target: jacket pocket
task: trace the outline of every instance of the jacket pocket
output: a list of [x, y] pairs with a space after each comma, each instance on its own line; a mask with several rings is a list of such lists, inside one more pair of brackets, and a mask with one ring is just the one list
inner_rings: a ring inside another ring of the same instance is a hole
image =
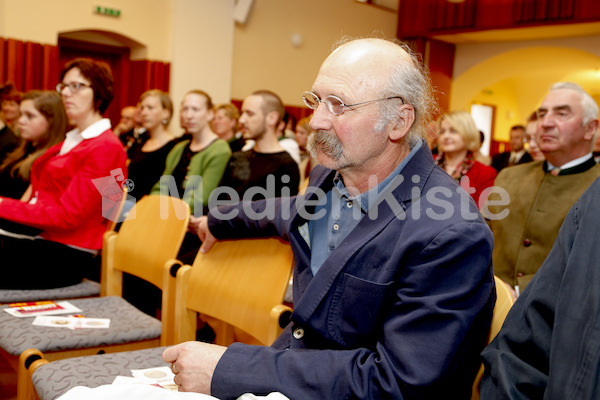
[[380, 321], [381, 314], [385, 301], [389, 294], [393, 282], [379, 283], [365, 280], [355, 276], [344, 273], [337, 284], [330, 308], [328, 319], [328, 330], [330, 335], [343, 346], [354, 347], [358, 345], [365, 347], [373, 347], [378, 338], [374, 335], [374, 329]]

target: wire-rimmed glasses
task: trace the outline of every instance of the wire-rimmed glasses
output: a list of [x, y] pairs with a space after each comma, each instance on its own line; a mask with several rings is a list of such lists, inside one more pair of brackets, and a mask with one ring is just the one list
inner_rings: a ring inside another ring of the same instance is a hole
[[316, 111], [320, 103], [324, 103], [327, 107], [328, 111], [337, 116], [343, 114], [346, 108], [350, 108], [375, 102], [393, 99], [402, 99], [402, 104], [406, 104], [404, 100], [401, 96], [394, 96], [383, 98], [352, 104], [345, 104], [341, 99], [334, 95], [330, 95], [322, 99], [314, 93], [308, 91], [303, 94], [302, 98], [307, 107]]

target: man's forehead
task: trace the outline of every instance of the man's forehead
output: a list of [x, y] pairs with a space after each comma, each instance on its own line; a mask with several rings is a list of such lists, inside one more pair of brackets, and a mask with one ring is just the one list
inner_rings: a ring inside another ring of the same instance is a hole
[[581, 95], [577, 91], [569, 89], [557, 89], [550, 92], [545, 98], [540, 108], [544, 109], [557, 108], [570, 108], [576, 110], [581, 108]]
[[242, 104], [242, 109], [250, 109], [254, 111], [260, 109], [261, 103], [261, 97], [257, 95], [248, 95], [244, 100]]

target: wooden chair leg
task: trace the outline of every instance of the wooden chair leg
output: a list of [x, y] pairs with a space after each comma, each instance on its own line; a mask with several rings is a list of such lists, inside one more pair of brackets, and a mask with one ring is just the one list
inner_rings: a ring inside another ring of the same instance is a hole
[[43, 358], [42, 359], [38, 359], [33, 362], [30, 366], [28, 370], [28, 383], [30, 387], [29, 394], [30, 392], [30, 399], [33, 400], [40, 400], [40, 398], [35, 389], [35, 387], [33, 384], [32, 376], [36, 369], [42, 365], [49, 363], [49, 361]]
[[29, 369], [32, 364], [36, 361], [44, 358], [43, 353], [36, 349], [28, 349], [20, 353], [17, 374], [17, 400], [31, 400], [35, 392], [33, 389], [33, 385], [30, 378]]

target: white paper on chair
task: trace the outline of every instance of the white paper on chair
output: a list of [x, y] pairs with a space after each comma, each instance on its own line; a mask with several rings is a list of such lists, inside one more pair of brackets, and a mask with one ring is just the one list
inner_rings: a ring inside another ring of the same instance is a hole
[[22, 318], [27, 317], [32, 317], [42, 315], [48, 315], [69, 314], [82, 312], [83, 311], [67, 301], [38, 301], [34, 302], [9, 303], [9, 307], [3, 308], [4, 311], [16, 317]]
[[138, 400], [219, 400], [214, 397], [197, 393], [185, 392], [175, 392], [167, 390], [151, 385], [123, 384], [125, 385], [103, 385], [95, 388], [91, 388], [80, 386], [76, 386], [57, 399], [60, 400], [104, 400], [109, 399]]
[[32, 323], [33, 325], [51, 327], [59, 327], [73, 329], [91, 328], [92, 329], [105, 329], [110, 327], [110, 319], [104, 318], [91, 318], [68, 316], [37, 316]]
[[143, 369], [135, 370], [131, 370], [133, 378], [137, 380], [141, 383], [153, 385], [157, 386], [174, 391], [178, 391], [178, 387], [174, 382], [174, 375], [170, 367], [164, 366], [166, 367], [158, 367]]
[[[126, 400], [220, 400], [213, 396], [189, 392], [179, 392], [167, 391], [161, 388], [150, 385], [122, 384], [124, 385], [104, 385], [94, 388], [79, 386], [74, 387], [56, 400], [107, 400], [105, 399], [117, 400], [121, 399]], [[251, 394], [245, 394], [239, 397], [238, 400], [255, 400], [259, 399], [266, 400], [290, 400], [281, 393], [275, 392], [265, 396], [258, 396]]]

